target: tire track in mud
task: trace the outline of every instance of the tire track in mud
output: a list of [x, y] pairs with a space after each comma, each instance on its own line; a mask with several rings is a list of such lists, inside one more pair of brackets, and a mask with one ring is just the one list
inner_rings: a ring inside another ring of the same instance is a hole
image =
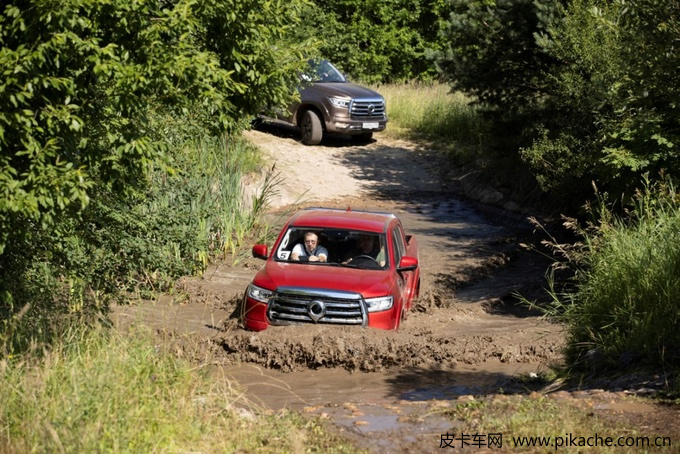
[[504, 362], [533, 363], [554, 361], [558, 357], [560, 345], [558, 341], [537, 344], [529, 339], [518, 343], [507, 336], [475, 335], [465, 338], [448, 336], [418, 335], [405, 339], [371, 331], [365, 334], [347, 333], [337, 333], [332, 330], [324, 329], [319, 333], [311, 335], [306, 331], [301, 339], [292, 337], [292, 333], [287, 332], [283, 341], [277, 329], [259, 336], [239, 334], [222, 337], [217, 343], [224, 352], [228, 363], [246, 362], [286, 372], [308, 369], [329, 368], [342, 368], [350, 371], [377, 372], [395, 368], [426, 367], [452, 367], [458, 364], [479, 364], [494, 359]]
[[[273, 327], [258, 333], [243, 330], [238, 321], [238, 307], [243, 293], [262, 262], [249, 257], [233, 267], [223, 263], [199, 278], [185, 278], [181, 291], [184, 295], [182, 311], [190, 315], [196, 326], [188, 330], [181, 323], [190, 316], [178, 315], [161, 329], [190, 355], [202, 358], [209, 353], [213, 362], [225, 365], [248, 363], [283, 371], [330, 368], [369, 372], [412, 367], [469, 365], [494, 360], [510, 363], [546, 364], [558, 360], [563, 338], [560, 327], [546, 322], [517, 304], [512, 293], [538, 290], [547, 264], [539, 255], [522, 250], [518, 245], [531, 233], [522, 217], [464, 201], [437, 182], [435, 153], [403, 141], [380, 140], [363, 146], [341, 141], [314, 147], [303, 146], [294, 139], [253, 132], [248, 138], [273, 156], [279, 169], [295, 169], [294, 175], [283, 174], [271, 219], [309, 205], [394, 212], [401, 219], [407, 233], [416, 236], [420, 247], [421, 295], [398, 332], [316, 325]], [[300, 175], [340, 175], [332, 184], [317, 185], [312, 181], [301, 179]], [[202, 326], [197, 321], [201, 312], [206, 319]], [[299, 200], [300, 194], [310, 195], [309, 200]]]

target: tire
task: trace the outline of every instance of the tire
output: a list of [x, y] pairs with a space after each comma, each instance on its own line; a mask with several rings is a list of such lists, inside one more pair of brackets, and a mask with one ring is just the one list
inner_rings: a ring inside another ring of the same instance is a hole
[[323, 130], [321, 121], [317, 113], [312, 110], [307, 110], [303, 115], [300, 126], [301, 132], [301, 142], [307, 145], [316, 145], [321, 142], [323, 135]]
[[365, 132], [367, 133], [363, 133], [353, 136], [355, 141], [362, 143], [366, 143], [370, 141], [371, 140], [373, 136], [373, 132]]

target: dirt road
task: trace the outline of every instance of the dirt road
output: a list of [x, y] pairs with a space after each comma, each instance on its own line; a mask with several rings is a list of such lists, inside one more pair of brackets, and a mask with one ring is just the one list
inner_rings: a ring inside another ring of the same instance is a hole
[[[236, 315], [245, 288], [263, 262], [243, 255], [238, 260], [215, 264], [200, 277], [179, 280], [175, 293], [140, 305], [113, 308], [113, 320], [120, 326], [136, 322], [153, 327], [178, 354], [210, 367], [217, 380], [227, 379], [239, 384], [246, 396], [264, 409], [291, 409], [326, 419], [362, 448], [377, 452], [438, 452], [442, 434], [456, 430], [453, 422], [442, 417], [442, 409], [480, 398], [493, 399], [513, 394], [532, 399], [532, 387], [543, 386], [534, 379], [559, 359], [564, 337], [562, 326], [548, 322], [516, 302], [515, 292], [531, 297], [540, 294], [548, 262], [540, 255], [523, 249], [520, 243], [537, 241], [524, 217], [460, 198], [453, 182], [438, 181], [439, 157], [426, 146], [379, 137], [369, 144], [357, 144], [348, 139], [326, 140], [319, 146], [301, 146], [296, 131], [268, 126], [245, 135], [267, 153], [280, 179], [267, 217], [274, 231], [296, 208], [321, 206], [388, 211], [398, 214], [408, 233], [417, 236], [420, 248], [421, 296], [398, 332], [312, 325], [276, 327], [255, 334], [241, 329]], [[580, 404], [615, 422], [677, 435], [680, 418], [680, 408], [628, 403], [626, 395], [645, 395], [664, 386], [664, 376], [635, 378], [607, 379], [559, 392], [554, 385], [550, 397]], [[262, 181], [252, 181], [245, 191], [256, 195]], [[478, 199], [494, 198], [494, 194], [481, 192]]]
[[[184, 278], [177, 294], [141, 306], [117, 309], [115, 316], [122, 321], [141, 320], [154, 326], [175, 341], [179, 353], [216, 364], [216, 372], [238, 380], [252, 398], [271, 408], [297, 408], [315, 414], [330, 415], [338, 425], [360, 434], [397, 433], [439, 437], [448, 424], [434, 417], [415, 425], [402, 417], [424, 401], [523, 387], [518, 378], [547, 369], [548, 364], [559, 359], [563, 337], [561, 327], [543, 320], [517, 303], [512, 294], [517, 291], [530, 295], [541, 287], [547, 263], [540, 255], [523, 250], [519, 244], [532, 233], [523, 217], [463, 200], [438, 179], [438, 157], [433, 151], [409, 142], [379, 138], [367, 144], [357, 144], [348, 139], [327, 140], [318, 146], [303, 146], [291, 130], [268, 127], [247, 133], [247, 138], [267, 152], [279, 175], [280, 183], [272, 198], [269, 218], [275, 226], [296, 208], [310, 206], [348, 207], [395, 212], [408, 232], [418, 237], [422, 272], [421, 296], [398, 332], [342, 327], [312, 326], [273, 327], [261, 333], [244, 332], [234, 317], [244, 289], [262, 262], [253, 259], [215, 265], [200, 278]], [[255, 194], [261, 182], [253, 182], [246, 190]]]

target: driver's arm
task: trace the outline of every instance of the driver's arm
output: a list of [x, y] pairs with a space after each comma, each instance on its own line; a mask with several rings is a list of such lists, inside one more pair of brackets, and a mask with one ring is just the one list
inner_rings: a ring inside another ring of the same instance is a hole
[[301, 254], [300, 248], [301, 246], [302, 245], [298, 244], [293, 248], [293, 250], [291, 253], [290, 260], [295, 261], [299, 261], [299, 258]]
[[376, 258], [376, 262], [382, 267], [384, 267], [386, 262], [385, 257], [385, 250], [382, 246]]
[[323, 247], [322, 246], [319, 250], [318, 255], [320, 263], [321, 262], [327, 262], [328, 254], [328, 250]]

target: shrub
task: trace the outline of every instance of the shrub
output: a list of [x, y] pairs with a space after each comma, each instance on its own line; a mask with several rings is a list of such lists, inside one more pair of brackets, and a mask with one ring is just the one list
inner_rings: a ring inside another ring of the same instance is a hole
[[641, 363], [657, 365], [666, 363], [680, 365], [680, 222], [680, 196], [666, 179], [664, 183], [646, 184], [644, 189], [637, 192], [625, 216], [616, 214], [603, 195], [598, 210], [599, 221], [587, 229], [578, 229], [584, 239], [579, 248], [573, 249], [567, 254], [576, 270], [574, 286], [558, 293], [552, 286], [552, 314], [557, 315], [567, 323], [569, 331], [568, 357], [572, 364], [593, 366], [596, 359], [610, 365], [628, 364], [634, 359]]

